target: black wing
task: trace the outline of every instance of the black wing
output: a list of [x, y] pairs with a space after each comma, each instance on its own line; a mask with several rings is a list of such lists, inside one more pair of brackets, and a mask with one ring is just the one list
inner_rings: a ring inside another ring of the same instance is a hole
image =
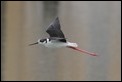
[[51, 37], [52, 37], [65, 38], [65, 37], [62, 31], [61, 30], [60, 22], [59, 21], [58, 16], [49, 26], [47, 30], [46, 31], [50, 36]]

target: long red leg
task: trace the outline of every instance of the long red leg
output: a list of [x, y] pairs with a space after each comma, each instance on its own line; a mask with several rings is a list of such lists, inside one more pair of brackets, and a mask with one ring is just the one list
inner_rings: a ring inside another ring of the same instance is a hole
[[84, 53], [94, 56], [97, 56], [97, 54], [89, 52], [85, 50], [80, 49], [75, 47], [67, 46], [67, 47], [81, 52]]

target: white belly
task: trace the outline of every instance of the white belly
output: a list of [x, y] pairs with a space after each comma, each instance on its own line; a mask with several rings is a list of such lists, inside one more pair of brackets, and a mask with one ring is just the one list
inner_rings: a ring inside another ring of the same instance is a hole
[[67, 45], [67, 43], [57, 42], [59, 43], [52, 43], [51, 42], [44, 44], [45, 47], [52, 48], [57, 48], [66, 47]]

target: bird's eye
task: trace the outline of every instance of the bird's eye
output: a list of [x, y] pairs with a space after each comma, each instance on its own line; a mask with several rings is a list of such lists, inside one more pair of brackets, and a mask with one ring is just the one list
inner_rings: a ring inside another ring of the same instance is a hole
[[42, 40], [38, 41], [41, 42], [42, 42]]
[[40, 42], [44, 42], [41, 38]]
[[45, 42], [47, 40], [45, 39], [41, 39], [40, 42]]

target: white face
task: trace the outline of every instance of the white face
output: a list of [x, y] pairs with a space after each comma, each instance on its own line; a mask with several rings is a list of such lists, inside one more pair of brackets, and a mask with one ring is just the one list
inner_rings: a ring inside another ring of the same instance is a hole
[[38, 42], [38, 44], [45, 44], [46, 43], [46, 39], [39, 39]]
[[50, 40], [48, 39], [49, 40], [45, 39], [40, 39], [36, 42], [31, 44], [29, 44], [29, 46], [39, 44], [43, 44], [44, 45]]

